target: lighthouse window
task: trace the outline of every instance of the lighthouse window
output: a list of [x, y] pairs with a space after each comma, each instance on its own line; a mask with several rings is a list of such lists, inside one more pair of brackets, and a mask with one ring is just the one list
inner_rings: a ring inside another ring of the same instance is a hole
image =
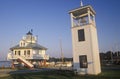
[[18, 51], [18, 55], [20, 55], [20, 51]]
[[24, 51], [24, 55], [26, 55], [26, 51]]
[[25, 47], [25, 43], [23, 43], [24, 45]]
[[80, 29], [79, 31], [78, 29], [78, 41], [85, 41], [84, 29]]
[[15, 50], [15, 54], [16, 56], [16, 52]]
[[30, 55], [30, 50], [28, 50], [27, 53], [27, 55]]

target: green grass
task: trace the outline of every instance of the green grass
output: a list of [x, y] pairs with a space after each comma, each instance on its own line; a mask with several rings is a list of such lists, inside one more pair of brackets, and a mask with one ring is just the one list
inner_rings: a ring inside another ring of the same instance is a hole
[[59, 71], [45, 71], [33, 73], [18, 74], [13, 74], [6, 77], [1, 77], [0, 79], [120, 79], [120, 70], [106, 69], [107, 70], [103, 69], [101, 74], [97, 75], [98, 76], [92, 75], [86, 75], [82, 76], [84, 75], [78, 76], [80, 75], [75, 75], [73, 72], [69, 71], [66, 72], [61, 70]]

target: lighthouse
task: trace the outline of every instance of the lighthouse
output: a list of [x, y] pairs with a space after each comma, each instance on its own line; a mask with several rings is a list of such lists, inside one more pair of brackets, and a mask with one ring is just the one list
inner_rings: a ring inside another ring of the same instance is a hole
[[76, 70], [78, 74], [89, 74], [96, 75], [100, 73], [101, 71], [100, 61], [99, 56], [99, 49], [98, 44], [97, 29], [95, 19], [96, 12], [95, 11], [92, 7], [91, 5], [86, 5], [84, 6], [82, 2], [81, 5], [79, 8], [76, 8], [70, 11], [69, 12], [71, 19], [71, 25], [72, 39], [73, 55], [73, 66], [74, 70]]

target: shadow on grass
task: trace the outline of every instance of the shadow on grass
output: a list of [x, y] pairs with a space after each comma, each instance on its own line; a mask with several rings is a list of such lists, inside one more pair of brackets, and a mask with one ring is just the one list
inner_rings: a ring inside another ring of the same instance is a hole
[[57, 70], [53, 70], [55, 71], [46, 71], [31, 73], [26, 73], [22, 74], [24, 73], [20, 74], [21, 73], [17, 74], [12, 74], [10, 75], [11, 79], [74, 79], [72, 78], [74, 74], [72, 73], [74, 72], [69, 71], [65, 72], [67, 71], [63, 71], [59, 70], [61, 71]]
[[34, 72], [22, 73], [18, 73], [10, 74], [10, 76], [1, 78], [0, 79], [120, 79], [120, 70], [106, 69], [102, 69], [102, 73], [98, 75], [75, 75], [73, 71], [58, 70], [43, 71], [38, 72]]

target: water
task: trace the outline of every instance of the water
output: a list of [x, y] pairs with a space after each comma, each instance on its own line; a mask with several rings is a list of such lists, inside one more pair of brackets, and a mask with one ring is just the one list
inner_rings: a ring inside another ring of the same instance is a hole
[[11, 66], [11, 62], [9, 61], [0, 61], [0, 67], [10, 67]]

